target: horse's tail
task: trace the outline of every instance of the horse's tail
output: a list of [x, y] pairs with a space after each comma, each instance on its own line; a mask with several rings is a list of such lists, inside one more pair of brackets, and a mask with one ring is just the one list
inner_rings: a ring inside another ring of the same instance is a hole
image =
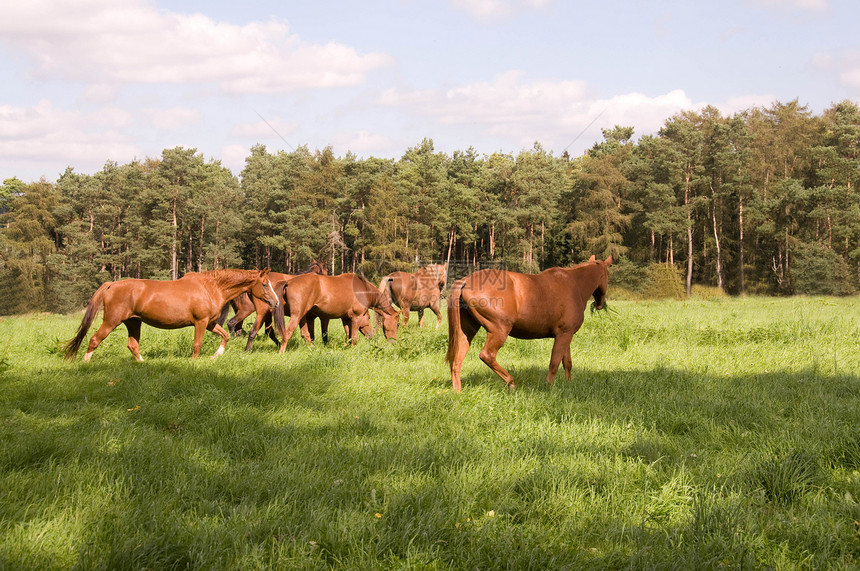
[[452, 285], [448, 300], [448, 306], [447, 310], [448, 316], [448, 348], [446, 356], [446, 361], [451, 365], [453, 365], [454, 360], [459, 351], [461, 321], [460, 306], [462, 290], [465, 284], [465, 280], [458, 280]]
[[288, 283], [287, 281], [279, 281], [274, 284], [273, 288], [280, 299], [278, 304], [272, 311], [272, 318], [276, 329], [280, 336], [280, 338], [286, 340], [286, 330], [285, 317], [288, 310], [288, 304], [286, 290]]
[[96, 291], [92, 296], [86, 308], [83, 318], [76, 335], [65, 344], [64, 349], [65, 354], [63, 358], [67, 361], [74, 360], [81, 344], [94, 320], [103, 303], [105, 291], [111, 286], [113, 282], [105, 282]]
[[390, 276], [385, 276], [380, 284], [379, 290], [382, 295], [382, 298], [386, 300], [389, 305], [396, 305], [395, 297], [393, 290], [393, 280], [394, 278]]

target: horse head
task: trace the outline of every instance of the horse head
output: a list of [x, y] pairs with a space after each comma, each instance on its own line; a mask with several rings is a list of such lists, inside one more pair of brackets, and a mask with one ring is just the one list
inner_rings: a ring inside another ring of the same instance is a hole
[[384, 310], [379, 313], [383, 319], [383, 332], [386, 338], [387, 339], [392, 340], [396, 339], [399, 323], [398, 313], [392, 308], [390, 306], [388, 311]]
[[447, 281], [447, 276], [448, 264], [446, 263], [444, 264], [439, 264], [435, 265], [434, 269], [436, 273], [437, 283], [440, 291], [444, 291]]
[[272, 309], [277, 308], [280, 302], [279, 296], [276, 293], [268, 276], [270, 269], [266, 267], [264, 270], [260, 270], [259, 276], [255, 281], [250, 291], [252, 295], [267, 302]]
[[608, 269], [613, 260], [610, 254], [606, 260], [596, 260], [593, 254], [588, 262], [594, 262], [600, 269], [600, 274], [596, 288], [593, 293], [594, 301], [592, 308], [598, 310], [602, 310], [606, 308], [606, 302], [605, 298], [608, 290]]

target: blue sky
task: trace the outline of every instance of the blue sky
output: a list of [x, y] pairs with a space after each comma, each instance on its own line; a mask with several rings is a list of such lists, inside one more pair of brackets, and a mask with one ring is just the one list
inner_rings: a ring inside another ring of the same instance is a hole
[[96, 173], [108, 159], [120, 163], [160, 156], [163, 149], [178, 146], [198, 149], [206, 159], [218, 159], [238, 176], [252, 145], [260, 143], [272, 151], [306, 145], [313, 151], [330, 145], [336, 154], [397, 158], [424, 138], [432, 138], [436, 149], [448, 153], [473, 147], [479, 154], [516, 153], [538, 142], [558, 156], [566, 149], [575, 157], [601, 138], [601, 128], [632, 125], [637, 136], [656, 132], [667, 118], [682, 110], [714, 105], [727, 115], [753, 106], [797, 99], [817, 114], [841, 99], [860, 101], [860, 4], [852, 0], [734, 0], [725, 2], [508, 0], [277, 1], [31, 0], [0, 3], [0, 179], [54, 180], [69, 166], [82, 173]]

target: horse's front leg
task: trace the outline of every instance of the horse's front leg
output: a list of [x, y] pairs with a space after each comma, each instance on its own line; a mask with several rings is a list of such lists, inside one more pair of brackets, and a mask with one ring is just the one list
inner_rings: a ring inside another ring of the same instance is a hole
[[251, 328], [248, 334], [248, 339], [246, 344], [245, 352], [250, 351], [253, 343], [262, 324], [264, 320], [264, 316], [258, 313], [254, 323]]
[[[211, 358], [214, 359], [221, 355], [225, 352], [226, 346], [230, 338], [229, 333], [216, 323], [214, 323], [206, 328], [222, 337], [222, 341], [219, 347]], [[194, 356], [195, 358], [199, 352], [200, 346], [202, 342], [203, 333], [200, 334], [200, 343], [199, 345], [196, 339], [196, 325], [195, 328], [195, 346], [196, 350]]]
[[441, 313], [439, 307], [439, 303], [438, 298], [431, 303], [430, 308], [435, 314], [437, 318], [437, 322], [436, 329], [438, 330], [441, 325], [442, 319]]
[[357, 325], [358, 317], [356, 316], [352, 316], [348, 318], [347, 335], [349, 342], [352, 346], [357, 346], [358, 323]]
[[280, 341], [275, 333], [275, 329], [273, 316], [271, 311], [266, 311], [264, 319], [265, 329], [268, 334], [269, 338], [274, 342], [276, 346], [280, 344]]
[[312, 347], [315, 335], [314, 331], [315, 327], [314, 322], [315, 318], [306, 316], [306, 317], [300, 324], [300, 331], [302, 338]]
[[552, 385], [560, 364], [564, 363], [565, 377], [568, 382], [571, 378], [571, 371], [572, 365], [570, 351], [570, 345], [573, 333], [563, 333], [556, 336], [553, 345], [547, 380], [547, 385]]
[[143, 360], [139, 350], [139, 343], [141, 332], [141, 325], [142, 323], [140, 319], [132, 318], [124, 322], [128, 331], [128, 347], [137, 362], [142, 362]]
[[206, 330], [215, 326], [209, 326], [206, 320], [202, 320], [193, 322], [194, 331], [194, 335], [192, 349], [192, 359], [198, 358], [202, 345], [203, 337]]

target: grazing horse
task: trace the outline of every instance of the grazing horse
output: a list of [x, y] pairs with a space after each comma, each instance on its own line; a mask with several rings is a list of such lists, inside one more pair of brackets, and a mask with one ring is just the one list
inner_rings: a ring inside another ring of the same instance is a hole
[[[304, 338], [310, 343], [310, 338], [304, 335], [308, 320], [317, 317], [326, 320], [341, 318], [348, 327], [348, 336], [351, 344], [356, 345], [361, 317], [370, 309], [383, 317], [383, 330], [387, 339], [396, 338], [397, 326], [397, 313], [376, 287], [360, 275], [348, 273], [337, 276], [322, 276], [311, 274], [297, 276], [287, 282], [283, 287], [284, 304], [275, 309], [275, 322], [283, 340], [280, 347], [280, 352], [284, 351], [289, 340], [296, 328], [301, 324]], [[284, 324], [284, 312], [289, 310], [291, 318], [287, 328]]]
[[[278, 345], [279, 341], [273, 332], [271, 314], [267, 304], [255, 300], [245, 292], [225, 305], [217, 323], [223, 326], [231, 305], [234, 311], [234, 316], [227, 323], [231, 336], [236, 337], [243, 335], [242, 323], [250, 315], [256, 312], [257, 318], [251, 330], [250, 337], [246, 346], [246, 350], [250, 350], [250, 346], [264, 321], [269, 337]], [[270, 272], [270, 279], [273, 284], [282, 280], [288, 280], [294, 276], [309, 273], [315, 273], [321, 275], [328, 275], [327, 269], [324, 264], [314, 259], [309, 266], [296, 274], [286, 274], [278, 272]]]
[[419, 318], [419, 327], [423, 327], [424, 310], [430, 308], [437, 316], [437, 330], [442, 319], [439, 309], [439, 301], [447, 280], [447, 264], [431, 264], [412, 274], [399, 271], [389, 274], [382, 279], [379, 289], [385, 294], [390, 302], [399, 307], [404, 316], [403, 326], [407, 328], [411, 310], [417, 310]]
[[496, 362], [497, 353], [509, 335], [520, 339], [554, 338], [547, 383], [552, 384], [560, 363], [564, 365], [566, 380], [570, 380], [572, 366], [570, 348], [572, 337], [582, 325], [588, 298], [594, 297], [594, 309], [604, 309], [608, 282], [608, 267], [612, 262], [611, 255], [604, 261], [596, 260], [593, 255], [588, 262], [569, 268], [551, 268], [537, 275], [531, 275], [492, 269], [481, 270], [456, 281], [452, 287], [448, 305], [449, 339], [446, 359], [450, 365], [453, 389], [457, 392], [461, 391], [460, 371], [471, 341], [481, 326], [487, 330], [487, 337], [479, 358], [504, 380], [508, 389], [514, 390], [514, 377]]
[[104, 306], [103, 322], [89, 342], [83, 361], [89, 361], [94, 351], [103, 339], [121, 323], [125, 324], [128, 331], [128, 347], [137, 361], [143, 360], [138, 349], [142, 323], [164, 329], [173, 329], [191, 326], [195, 327], [192, 358], [198, 358], [204, 333], [207, 329], [221, 336], [222, 341], [213, 358], [223, 354], [230, 335], [216, 322], [225, 302], [246, 291], [274, 307], [279, 306], [279, 300], [269, 280], [269, 269], [259, 270], [219, 270], [189, 273], [177, 280], [165, 281], [134, 279], [103, 283], [89, 301], [81, 324], [75, 337], [65, 345], [65, 360], [73, 360], [99, 309]]

